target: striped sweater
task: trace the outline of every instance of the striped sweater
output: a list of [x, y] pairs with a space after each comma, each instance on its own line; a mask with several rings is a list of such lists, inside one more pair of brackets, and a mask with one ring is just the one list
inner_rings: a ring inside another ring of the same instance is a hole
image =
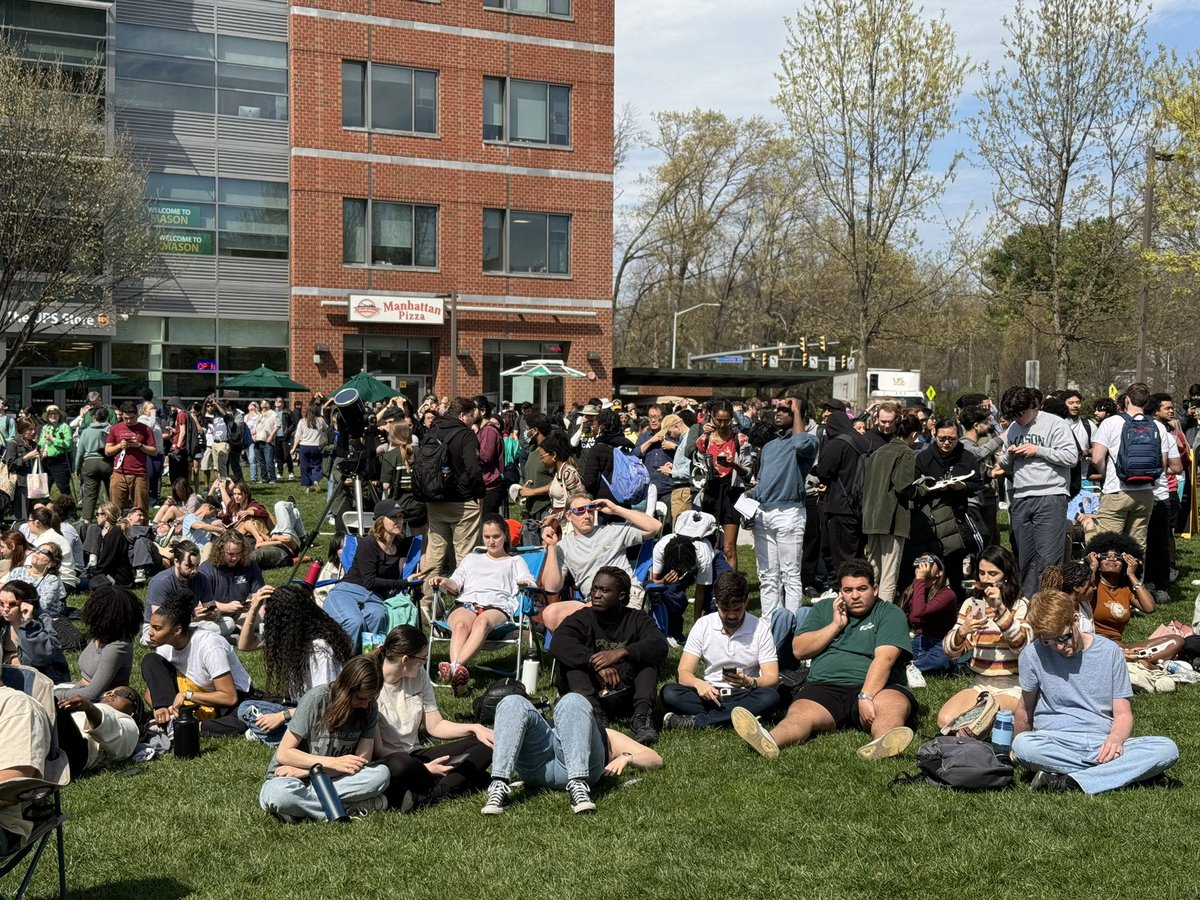
[[1018, 675], [1018, 655], [1028, 641], [1029, 633], [1025, 621], [1028, 609], [1027, 601], [1022, 598], [1017, 600], [1014, 606], [998, 618], [989, 617], [982, 629], [964, 640], [960, 635], [970, 619], [971, 601], [966, 601], [960, 606], [955, 627], [947, 635], [942, 643], [947, 656], [953, 659], [962, 657], [968, 650], [973, 651], [970, 668], [977, 677], [983, 678]]

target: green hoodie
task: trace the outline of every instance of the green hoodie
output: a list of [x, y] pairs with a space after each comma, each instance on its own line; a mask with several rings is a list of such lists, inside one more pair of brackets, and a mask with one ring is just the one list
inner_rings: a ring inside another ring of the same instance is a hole
[[75, 462], [75, 472], [81, 473], [83, 461], [90, 458], [104, 458], [104, 448], [109, 427], [108, 422], [93, 422], [81, 431], [76, 445]]

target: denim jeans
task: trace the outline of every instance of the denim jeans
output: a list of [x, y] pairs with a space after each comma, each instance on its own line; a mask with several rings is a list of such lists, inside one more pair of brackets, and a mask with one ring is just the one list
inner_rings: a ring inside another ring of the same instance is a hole
[[715, 707], [703, 700], [694, 688], [678, 684], [667, 684], [661, 689], [662, 706], [669, 711], [695, 716], [697, 725], [704, 727], [732, 727], [731, 715], [734, 708], [743, 707], [757, 717], [763, 715], [776, 707], [779, 701], [778, 693], [775, 688], [735, 689], [728, 695], [720, 698], [720, 704]]
[[792, 650], [793, 639], [798, 628], [812, 611], [812, 607], [802, 607], [794, 611], [786, 608], [777, 609], [770, 621], [773, 642], [777, 650], [779, 667], [781, 672], [797, 669], [799, 665]]
[[[316, 793], [307, 780], [294, 777], [269, 777], [261, 787], [259, 800], [261, 808], [268, 812], [299, 818], [324, 819], [325, 815]], [[332, 782], [339, 797], [345, 805], [363, 801], [384, 793], [390, 780], [389, 770], [385, 764], [367, 765], [354, 775], [331, 776]]]
[[540, 715], [527, 698], [517, 695], [506, 696], [498, 705], [495, 718], [492, 769], [493, 777], [507, 780], [517, 773], [528, 785], [564, 789], [570, 780], [582, 779], [593, 785], [601, 778], [606, 761], [605, 744], [588, 699], [578, 694], [565, 694], [555, 706], [553, 727]]
[[250, 471], [250, 479], [251, 483], [258, 482], [259, 478], [258, 461], [254, 445], [251, 443], [247, 455]]
[[322, 459], [320, 447], [300, 445], [298, 449], [301, 473], [301, 487], [308, 487], [318, 484], [321, 479], [321, 465]]
[[795, 507], [760, 511], [753, 525], [754, 544], [760, 583], [760, 595], [762, 618], [769, 618], [781, 606], [793, 611], [800, 608], [803, 600], [801, 562], [807, 516], [803, 505]]
[[952, 660], [945, 654], [941, 640], [937, 640], [921, 635], [914, 635], [911, 640], [913, 663], [921, 673], [955, 672], [965, 660]]
[[1106, 763], [1097, 764], [1094, 758], [1108, 735], [1097, 733], [1031, 731], [1017, 735], [1013, 742], [1013, 752], [1017, 761], [1026, 768], [1071, 776], [1086, 794], [1101, 793], [1151, 778], [1167, 770], [1178, 760], [1179, 753], [1176, 744], [1168, 738], [1152, 737], [1130, 738], [1124, 742], [1122, 755]]
[[255, 441], [253, 447], [253, 453], [256, 460], [260, 481], [265, 484], [275, 482], [274, 459], [274, 444], [262, 441]]
[[256, 735], [260, 742], [273, 746], [278, 746], [287, 730], [286, 722], [269, 732], [264, 730], [255, 724], [258, 716], [279, 713], [294, 707], [263, 700], [248, 700], [238, 705], [237, 716], [245, 725], [248, 730]]

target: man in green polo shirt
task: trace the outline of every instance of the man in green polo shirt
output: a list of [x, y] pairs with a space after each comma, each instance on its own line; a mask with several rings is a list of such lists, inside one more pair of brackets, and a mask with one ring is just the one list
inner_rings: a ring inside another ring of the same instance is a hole
[[906, 616], [894, 603], [878, 603], [874, 572], [865, 560], [848, 560], [837, 569], [838, 597], [816, 604], [793, 638], [793, 651], [797, 659], [812, 659], [809, 679], [797, 694], [783, 721], [769, 733], [747, 709], [734, 708], [733, 724], [739, 736], [764, 757], [776, 758], [782, 746], [806, 741], [814, 734], [849, 726], [870, 733], [873, 739], [857, 751], [863, 759], [879, 759], [900, 754], [913, 739], [913, 730], [905, 724], [916, 711], [916, 701], [907, 687], [905, 670], [911, 647]]

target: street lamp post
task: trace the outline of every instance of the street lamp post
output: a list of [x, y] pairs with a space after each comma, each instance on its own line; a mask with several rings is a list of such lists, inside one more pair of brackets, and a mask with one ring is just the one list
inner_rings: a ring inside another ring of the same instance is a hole
[[[1147, 166], [1145, 178], [1142, 241], [1142, 250], [1145, 255], [1152, 248], [1152, 230], [1155, 200], [1154, 167], [1155, 161], [1170, 162], [1176, 154], [1155, 150], [1152, 145], [1147, 148]], [[1148, 310], [1150, 293], [1150, 274], [1148, 264], [1143, 275], [1139, 305], [1137, 337], [1136, 382], [1146, 382]]]
[[703, 307], [719, 307], [721, 304], [714, 302], [703, 302], [678, 311], [674, 313], [673, 318], [671, 349], [671, 369], [676, 368], [677, 360], [677, 338], [678, 320], [682, 315]]

